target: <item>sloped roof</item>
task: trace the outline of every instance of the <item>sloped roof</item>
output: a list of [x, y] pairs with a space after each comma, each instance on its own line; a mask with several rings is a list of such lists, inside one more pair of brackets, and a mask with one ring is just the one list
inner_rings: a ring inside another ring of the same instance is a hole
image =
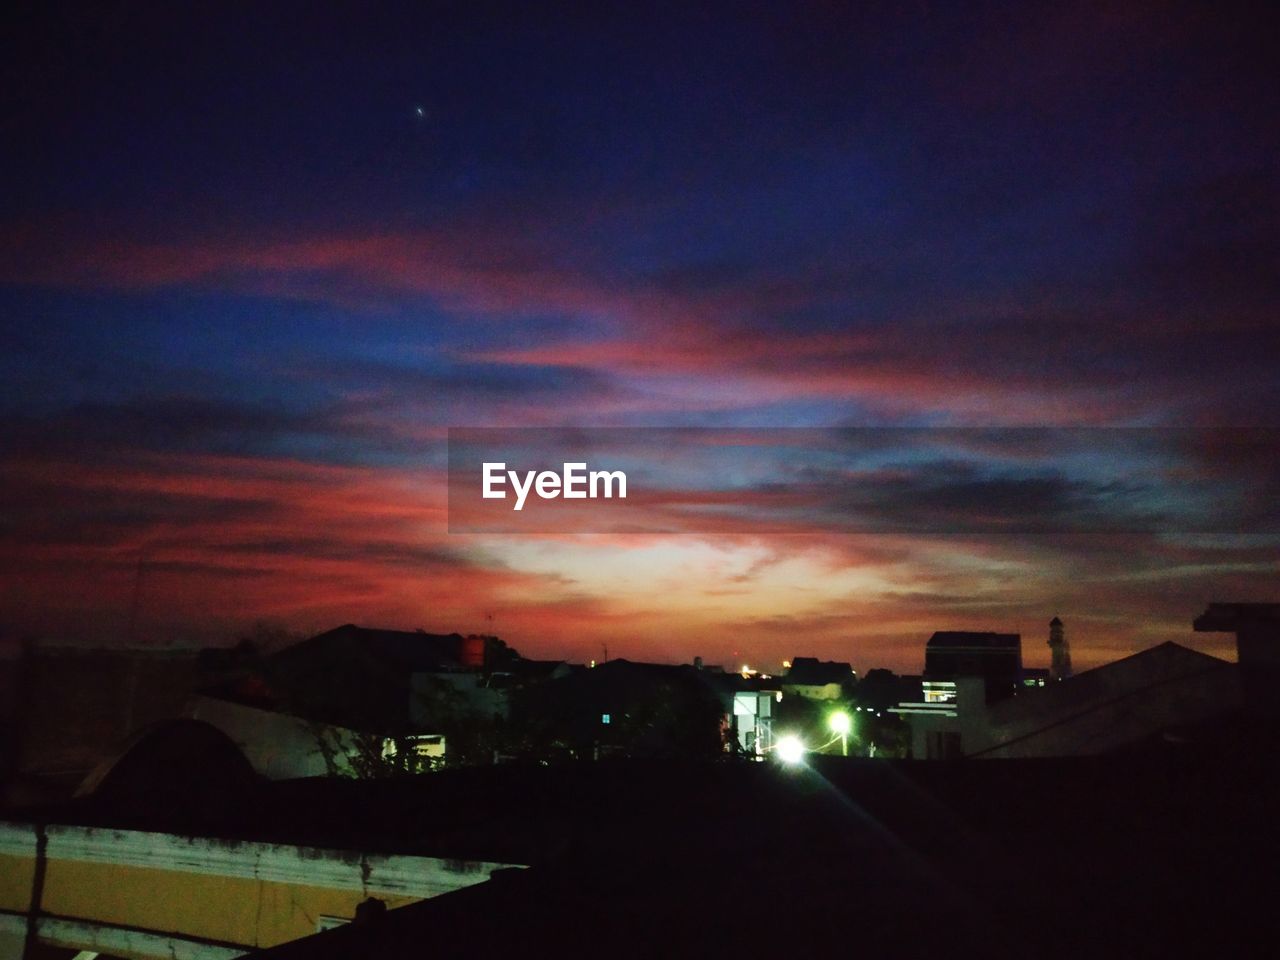
[[282, 660], [293, 660], [306, 656], [319, 657], [355, 655], [388, 663], [410, 671], [428, 671], [453, 668], [460, 665], [460, 651], [463, 638], [460, 634], [437, 635], [418, 631], [406, 631], [360, 627], [353, 624], [345, 624], [287, 648], [275, 656]]
[[1067, 679], [1024, 691], [1012, 699], [991, 706], [992, 717], [999, 722], [1030, 712], [1058, 710], [1077, 703], [1083, 705], [1138, 689], [1167, 682], [1170, 678], [1191, 676], [1207, 671], [1236, 668], [1231, 662], [1194, 650], [1170, 640], [1127, 657], [1078, 673]]

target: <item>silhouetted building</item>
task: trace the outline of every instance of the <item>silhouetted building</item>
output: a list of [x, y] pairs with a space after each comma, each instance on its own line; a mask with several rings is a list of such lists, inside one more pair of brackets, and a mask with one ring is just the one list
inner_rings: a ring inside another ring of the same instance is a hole
[[370, 768], [423, 769], [449, 761], [488, 762], [504, 752], [499, 729], [507, 718], [513, 690], [567, 675], [571, 668], [563, 662], [525, 660], [496, 637], [361, 628], [348, 624], [290, 646], [261, 660], [236, 681], [206, 690], [188, 711], [224, 731], [240, 746], [258, 771], [271, 778], [328, 774], [360, 774]]
[[853, 694], [853, 699], [860, 708], [874, 712], [886, 712], [900, 702], [919, 700], [922, 696], [922, 677], [918, 675], [896, 675], [892, 671], [882, 668], [872, 668], [860, 679]]
[[1201, 723], [1236, 709], [1240, 703], [1239, 675], [1233, 663], [1168, 642], [1003, 702], [978, 712], [980, 732], [965, 748], [966, 755], [991, 758], [1067, 756], [1101, 753], [1139, 743], [1176, 728]]
[[964, 677], [977, 677], [984, 679], [986, 700], [992, 701], [1011, 695], [1017, 690], [1022, 674], [1021, 638], [1019, 634], [988, 632], [940, 631], [933, 634], [926, 646], [924, 680], [929, 681], [951, 681]]
[[[363, 628], [348, 624], [300, 642], [261, 659], [240, 683], [209, 691], [221, 699], [257, 706], [284, 716], [338, 730], [355, 731], [384, 739], [398, 754], [407, 748], [418, 752], [425, 761], [441, 760], [446, 737], [450, 762], [490, 762], [506, 754], [505, 731], [513, 691], [569, 674], [570, 666], [558, 661], [527, 661], [497, 637]], [[338, 739], [344, 744], [351, 738], [340, 732]]]
[[795, 657], [787, 673], [781, 680], [782, 691], [811, 700], [827, 700], [838, 699], [842, 694], [845, 685], [855, 680], [857, 676], [848, 662], [823, 661], [809, 657]]
[[512, 717], [514, 730], [524, 740], [522, 751], [532, 756], [588, 759], [609, 756], [715, 756], [722, 753], [733, 723], [732, 678], [738, 676], [701, 670], [693, 666], [644, 663], [615, 659], [594, 668], [575, 671], [570, 675], [522, 690], [513, 703]]
[[1236, 635], [1238, 661], [1247, 707], [1254, 713], [1274, 714], [1280, 711], [1275, 694], [1276, 687], [1280, 680], [1280, 603], [1224, 603], [1209, 603], [1205, 613], [1195, 619], [1192, 628], [1198, 632], [1230, 632]]
[[1185, 736], [1179, 731], [1224, 721], [1254, 699], [1246, 696], [1247, 683], [1260, 661], [1264, 676], [1280, 618], [1273, 622], [1267, 605], [1215, 605], [1195, 623], [1198, 630], [1240, 627], [1255, 645], [1250, 657], [1242, 643], [1240, 665], [1169, 642], [1044, 686], [1024, 686], [1016, 696], [990, 700], [981, 676], [960, 676], [951, 681], [925, 681], [922, 701], [901, 703], [895, 709], [912, 727], [913, 755], [918, 758], [976, 757], [983, 758], [1052, 757], [1096, 754], [1133, 746], [1163, 736]]
[[[264, 658], [258, 666], [269, 706], [311, 719], [362, 730], [400, 731], [438, 730], [446, 718], [463, 712], [490, 719], [507, 714], [507, 692], [516, 677], [523, 676], [526, 666], [518, 654], [496, 637], [363, 628], [349, 623], [300, 642]], [[544, 664], [529, 665], [530, 676], [542, 672]]]

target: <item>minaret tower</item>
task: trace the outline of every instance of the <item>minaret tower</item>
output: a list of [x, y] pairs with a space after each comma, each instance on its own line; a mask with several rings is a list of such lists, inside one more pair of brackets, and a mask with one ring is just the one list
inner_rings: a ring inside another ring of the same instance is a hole
[[1050, 622], [1050, 633], [1048, 643], [1051, 650], [1051, 659], [1050, 677], [1054, 680], [1061, 680], [1070, 677], [1072, 672], [1069, 645], [1066, 640], [1063, 623], [1056, 615]]

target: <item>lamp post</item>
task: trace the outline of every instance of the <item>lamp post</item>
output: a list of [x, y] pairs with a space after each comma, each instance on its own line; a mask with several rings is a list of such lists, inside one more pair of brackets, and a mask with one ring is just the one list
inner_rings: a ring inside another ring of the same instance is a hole
[[847, 739], [851, 729], [851, 719], [848, 713], [844, 711], [836, 711], [829, 716], [828, 721], [831, 731], [840, 736], [842, 747], [842, 755], [848, 757]]

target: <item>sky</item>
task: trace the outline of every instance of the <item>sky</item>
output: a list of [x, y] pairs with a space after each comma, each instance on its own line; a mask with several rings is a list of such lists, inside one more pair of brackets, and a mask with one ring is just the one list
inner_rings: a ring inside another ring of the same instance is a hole
[[[1256, 520], [1280, 487], [1264, 475], [1249, 508], [1213, 523], [1118, 530], [1055, 522], [1081, 472], [1063, 459], [1010, 468], [1006, 451], [932, 457], [929, 493], [954, 518], [972, 517], [976, 485], [997, 509], [1051, 516], [1045, 529], [1008, 531], [898, 522], [869, 531], [841, 523], [850, 465], [764, 456], [741, 447], [725, 461], [728, 522], [660, 532], [450, 532], [446, 486], [448, 429], [546, 427], [860, 430], [864, 428], [1138, 428], [1177, 442], [1147, 494], [1166, 503], [1229, 482], [1241, 460], [1217, 442], [1235, 429], [1280, 427], [1280, 137], [1276, 22], [1265, 4], [927, 3], [486, 5], [37, 5], [5, 15], [0, 211], [0, 640], [174, 646], [230, 642], [258, 623], [311, 633], [343, 623], [497, 634], [528, 656], [776, 664], [798, 654], [917, 672], [934, 629], [1022, 631], [1028, 664], [1048, 663], [1047, 620], [1063, 617], [1077, 667], [1096, 665], [1169, 639], [1226, 655], [1230, 639], [1190, 633], [1207, 600], [1280, 600], [1280, 525]], [[1090, 497], [1141, 474], [1144, 460], [1093, 458]], [[780, 490], [806, 519], [780, 532], [752, 522]], [[647, 464], [665, 498], [693, 497], [674, 458]], [[1264, 440], [1246, 458], [1249, 472], [1276, 460]], [[917, 500], [898, 496], [899, 522]]]

